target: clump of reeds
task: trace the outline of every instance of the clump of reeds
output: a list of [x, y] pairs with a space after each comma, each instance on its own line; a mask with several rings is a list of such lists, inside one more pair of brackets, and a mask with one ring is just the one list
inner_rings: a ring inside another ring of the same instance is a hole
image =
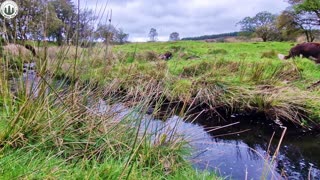
[[186, 50], [185, 49], [185, 47], [179, 46], [171, 46], [170, 49], [175, 53], [182, 51]]
[[156, 61], [160, 60], [159, 55], [157, 52], [153, 51], [143, 51], [145, 52], [141, 52], [137, 54], [136, 59], [140, 61]]

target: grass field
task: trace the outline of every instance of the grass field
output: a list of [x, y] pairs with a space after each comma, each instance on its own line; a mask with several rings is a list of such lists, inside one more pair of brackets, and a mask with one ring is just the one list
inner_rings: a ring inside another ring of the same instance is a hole
[[[224, 109], [230, 113], [237, 112], [258, 112], [263, 113], [272, 120], [290, 121], [301, 127], [312, 126], [319, 121], [320, 107], [318, 86], [311, 86], [320, 79], [320, 67], [310, 60], [302, 58], [297, 58], [293, 60], [282, 61], [277, 58], [277, 53], [286, 54], [294, 44], [286, 42], [279, 42], [229, 43], [218, 43], [190, 42], [143, 43], [114, 46], [105, 62], [101, 57], [91, 61], [83, 57], [78, 70], [80, 79], [85, 82], [95, 82], [103, 86], [108, 86], [115, 83], [118, 89], [125, 90], [127, 94], [139, 94], [144, 97], [145, 87], [151, 83], [153, 87], [157, 87], [157, 96], [164, 96], [167, 100], [188, 104], [204, 105], [213, 109], [218, 107]], [[167, 51], [173, 52], [173, 58], [168, 61], [159, 60], [158, 55]], [[103, 52], [104, 48], [99, 50]]]
[[[58, 47], [39, 48], [38, 53], [40, 58], [36, 60], [38, 76], [41, 80], [39, 84], [39, 92], [36, 98], [20, 83], [12, 93], [12, 78], [21, 76], [23, 62], [32, 61], [23, 54], [10, 55], [6, 49], [1, 62], [0, 93], [1, 116], [0, 127], [0, 179], [25, 178], [29, 179], [40, 178], [71, 178], [131, 179], [187, 179], [209, 179], [216, 178], [215, 174], [193, 170], [185, 158], [189, 153], [187, 142], [177, 136], [169, 137], [170, 132], [158, 135], [153, 139], [149, 133], [141, 133], [142, 117], [129, 116], [119, 119], [115, 113], [110, 111], [103, 115], [95, 113], [90, 108], [90, 103], [102, 98], [109, 104], [122, 103], [134, 108], [133, 114], [144, 114], [151, 105], [156, 107], [153, 112], [155, 115], [165, 101], [184, 104], [180, 114], [184, 116], [186, 107], [195, 106], [208, 109], [213, 112], [218, 109], [225, 111], [227, 115], [238, 112], [255, 113], [263, 113], [272, 121], [292, 122], [299, 128], [307, 128], [319, 126], [320, 118], [319, 87], [310, 85], [320, 80], [320, 67], [310, 60], [299, 58], [292, 60], [282, 61], [277, 59], [277, 53], [286, 54], [293, 44], [285, 42], [249, 43], [213, 43], [181, 41], [177, 42], [129, 44], [109, 47], [98, 45], [92, 48]], [[173, 58], [167, 61], [158, 59], [159, 55], [167, 51], [173, 52]], [[58, 80], [68, 87], [58, 88], [55, 84]]]
[[[82, 66], [82, 62], [92, 65], [95, 60], [93, 55], [87, 53], [85, 57], [91, 57], [91, 62], [80, 61], [78, 65], [74, 66], [75, 50], [71, 47], [65, 47], [59, 48], [50, 46], [48, 53], [48, 61], [37, 59], [37, 79], [40, 79], [37, 88], [37, 93], [31, 93], [22, 79], [23, 63], [30, 62], [29, 56], [21, 51], [10, 54], [6, 46], [1, 60], [0, 82], [0, 179], [145, 179], [218, 179], [213, 172], [201, 172], [193, 169], [187, 160], [187, 156], [191, 152], [187, 142], [179, 136], [173, 136], [174, 131], [160, 132], [148, 132], [142, 116], [153, 101], [152, 97], [126, 96], [115, 95], [112, 88], [106, 89], [110, 84], [98, 87], [85, 83], [78, 77], [87, 76], [79, 71], [88, 70], [89, 66]], [[96, 108], [98, 100], [103, 98], [105, 102], [112, 104], [127, 103], [129, 98], [136, 106], [124, 117], [119, 117], [120, 112], [115, 112], [111, 108], [101, 115]], [[80, 49], [80, 53], [86, 53], [86, 49]], [[104, 61], [97, 59], [97, 63], [105, 63]], [[63, 73], [71, 78], [64, 79]], [[74, 83], [74, 79], [79, 79], [78, 83]], [[97, 68], [90, 67], [92, 72]], [[75, 66], [77, 73], [73, 71]]]

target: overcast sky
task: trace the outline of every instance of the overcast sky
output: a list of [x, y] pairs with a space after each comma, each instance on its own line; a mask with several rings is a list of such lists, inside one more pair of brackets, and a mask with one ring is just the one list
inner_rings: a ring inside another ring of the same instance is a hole
[[240, 27], [237, 27], [235, 24], [245, 17], [248, 16], [253, 16], [259, 12], [263, 11], [267, 11], [278, 14], [289, 5], [283, 0], [108, 0], [81, 0], [81, 8], [86, 7], [94, 9], [97, 14], [106, 7], [105, 17], [109, 10], [112, 9], [112, 24], [119, 28], [123, 28], [125, 32], [130, 34], [129, 39], [131, 41], [148, 41], [148, 34], [151, 28], [156, 28], [159, 35], [158, 38], [161, 41], [167, 41], [171, 32], [178, 32], [181, 38], [186, 37], [190, 37], [238, 31]]

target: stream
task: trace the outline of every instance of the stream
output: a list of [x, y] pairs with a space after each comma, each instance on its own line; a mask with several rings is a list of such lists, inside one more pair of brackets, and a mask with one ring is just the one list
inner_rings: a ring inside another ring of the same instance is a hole
[[[193, 167], [200, 170], [207, 170], [216, 172], [219, 175], [228, 179], [284, 179], [297, 180], [310, 178], [316, 180], [320, 179], [320, 134], [295, 136], [289, 135], [285, 136], [282, 143], [278, 154], [271, 164], [272, 156], [278, 146], [279, 136], [275, 135], [269, 148], [269, 143], [273, 133], [265, 124], [266, 121], [259, 119], [252, 119], [245, 117], [232, 116], [230, 122], [239, 121], [231, 126], [224, 127], [220, 129], [218, 127], [206, 122], [214, 122], [214, 119], [201, 119], [202, 117], [193, 122], [187, 122], [182, 118], [176, 115], [170, 117], [164, 121], [157, 119], [150, 115], [143, 115], [144, 124], [146, 125], [149, 132], [159, 134], [161, 130], [166, 133], [174, 132], [189, 141], [192, 148], [192, 155], [188, 158], [192, 163]], [[119, 113], [120, 119], [133, 111], [121, 104], [107, 105], [103, 100], [99, 100], [96, 110], [97, 113], [110, 112], [108, 109], [112, 109]], [[255, 120], [260, 123], [250, 123]]]
[[[296, 135], [286, 135], [283, 140], [278, 154], [274, 159], [272, 154], [276, 151], [279, 141], [279, 136], [272, 137], [273, 130], [269, 128], [266, 120], [252, 117], [240, 117], [236, 115], [231, 117], [230, 122], [240, 122], [219, 129], [218, 126], [208, 122], [215, 122], [215, 119], [207, 119], [207, 117], [199, 117], [193, 122], [187, 122], [181, 116], [173, 115], [165, 120], [159, 120], [148, 114], [142, 116], [144, 124], [148, 125], [147, 130], [151, 133], [158, 131], [169, 131], [174, 130], [175, 133], [189, 141], [192, 148], [192, 154], [188, 158], [195, 169], [214, 171], [219, 175], [228, 179], [291, 179], [293, 180], [308, 179], [320, 180], [320, 134]], [[92, 108], [94, 112], [102, 114], [106, 112], [110, 112], [110, 109], [118, 113], [119, 117], [124, 117], [133, 111], [122, 104], [108, 105], [101, 99]], [[38, 86], [39, 80], [34, 71], [34, 64], [30, 65], [25, 65], [24, 82], [27, 78], [27, 83], [28, 89], [36, 94], [38, 90], [33, 88]]]

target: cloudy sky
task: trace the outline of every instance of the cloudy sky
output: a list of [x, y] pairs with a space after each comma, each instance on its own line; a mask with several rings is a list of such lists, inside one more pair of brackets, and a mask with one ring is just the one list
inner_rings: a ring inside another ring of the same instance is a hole
[[[125, 32], [130, 34], [129, 39], [131, 41], [144, 41], [148, 40], [148, 34], [151, 28], [156, 28], [159, 35], [158, 38], [161, 41], [167, 41], [171, 32], [178, 32], [181, 38], [230, 32], [240, 30], [235, 24], [245, 17], [248, 16], [253, 16], [259, 12], [263, 11], [267, 11], [278, 14], [289, 5], [283, 0], [81, 0], [81, 7], [87, 7], [95, 10], [96, 14], [104, 14], [104, 17], [112, 8], [112, 24], [119, 28], [123, 28]], [[101, 20], [105, 21], [106, 17]], [[105, 12], [101, 13], [106, 9]]]

